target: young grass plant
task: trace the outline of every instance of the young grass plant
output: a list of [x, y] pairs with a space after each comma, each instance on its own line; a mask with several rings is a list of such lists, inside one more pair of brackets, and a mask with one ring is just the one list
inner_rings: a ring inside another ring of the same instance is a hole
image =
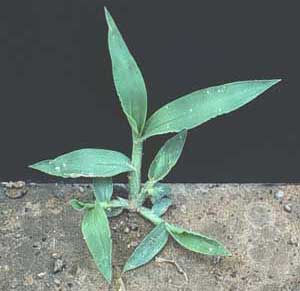
[[[124, 272], [137, 268], [151, 261], [164, 247], [170, 237], [183, 247], [194, 252], [212, 256], [230, 256], [230, 252], [219, 242], [202, 234], [190, 231], [165, 221], [162, 217], [172, 203], [169, 197], [170, 188], [166, 185], [160, 183], [175, 165], [179, 158], [184, 146], [188, 130], [200, 125], [209, 120], [223, 114], [231, 112], [246, 104], [281, 80], [266, 80], [240, 81], [199, 90], [179, 98], [164, 106], [147, 118], [147, 92], [142, 73], [126, 45], [109, 11], [105, 8], [105, 14], [108, 27], [108, 45], [111, 58], [113, 77], [116, 89], [121, 105], [130, 125], [132, 132], [132, 154], [131, 159], [122, 153], [104, 149], [81, 149], [60, 156], [54, 159], [39, 162], [29, 167], [48, 174], [65, 178], [87, 177], [92, 179], [95, 201], [84, 203], [74, 199], [71, 204], [75, 210], [84, 210], [85, 214], [83, 218], [81, 229], [88, 248], [99, 270], [107, 281], [111, 283], [112, 275], [112, 243], [109, 222], [109, 218], [121, 214], [124, 209], [135, 212], [154, 224], [154, 227], [134, 251], [124, 266]], [[163, 145], [156, 155], [150, 166], [148, 173], [148, 181], [141, 185], [141, 174], [143, 147], [143, 143], [151, 137], [167, 133], [178, 133]], [[128, 187], [129, 193], [128, 200], [120, 197], [112, 200], [113, 186], [112, 177], [124, 172], [128, 173]], [[147, 197], [151, 199], [153, 205], [150, 209], [144, 206], [144, 202]]]

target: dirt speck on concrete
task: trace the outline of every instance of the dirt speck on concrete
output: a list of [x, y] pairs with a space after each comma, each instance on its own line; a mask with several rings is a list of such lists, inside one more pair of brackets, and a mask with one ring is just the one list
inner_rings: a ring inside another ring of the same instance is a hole
[[[80, 222], [83, 214], [73, 210], [67, 202], [73, 197], [87, 202], [93, 199], [90, 187], [66, 184], [45, 184], [41, 185], [26, 185], [27, 194], [17, 199], [11, 199], [5, 195], [6, 185], [0, 186], [0, 290], [32, 291], [41, 290], [106, 291], [124, 288], [128, 291], [177, 290], [185, 291], [212, 290], [244, 290], [255, 291], [300, 290], [300, 185], [230, 184], [171, 184], [174, 204], [165, 216], [166, 220], [206, 234], [223, 242], [234, 255], [228, 258], [208, 257], [190, 252], [182, 248], [170, 238], [166, 248], [159, 254], [159, 258], [141, 268], [122, 274], [122, 267], [134, 249], [152, 227], [150, 223], [133, 213], [126, 212], [115, 218], [110, 218], [113, 243], [113, 252], [114, 284], [110, 287], [103, 279], [89, 255], [80, 231]], [[278, 200], [277, 192], [284, 193]], [[119, 187], [116, 192], [120, 193], [123, 188]], [[291, 210], [285, 209], [288, 204]]]

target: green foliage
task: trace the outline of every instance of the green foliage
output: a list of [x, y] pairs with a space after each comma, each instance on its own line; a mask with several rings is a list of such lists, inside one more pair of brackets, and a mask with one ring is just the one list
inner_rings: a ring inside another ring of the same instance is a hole
[[164, 144], [155, 157], [149, 168], [148, 176], [150, 181], [157, 182], [163, 179], [170, 171], [174, 167], [182, 152], [186, 137], [187, 133], [186, 131], [182, 131], [170, 139]]
[[127, 117], [133, 131], [138, 134], [142, 131], [146, 119], [147, 111], [147, 93], [143, 77], [135, 61], [127, 47], [113, 19], [107, 9], [104, 9], [109, 30], [108, 33], [108, 43], [112, 64], [113, 77], [116, 89], [121, 102], [122, 108]]
[[81, 227], [83, 236], [90, 252], [99, 270], [107, 281], [110, 282], [112, 278], [112, 267], [111, 263], [112, 259], [112, 243], [110, 230], [109, 226], [109, 222], [106, 216], [105, 211], [97, 202], [94, 208], [88, 209], [84, 216]]
[[275, 80], [266, 80], [246, 81], [230, 83], [223, 85], [216, 86], [200, 90], [177, 99], [164, 106], [157, 111], [148, 119], [144, 129], [143, 138], [145, 139], [155, 135], [165, 134], [171, 132], [178, 132], [184, 129], [191, 129], [213, 118], [223, 114], [231, 112], [248, 103], [256, 97], [280, 81], [281, 80]]
[[113, 193], [113, 186], [112, 179], [111, 177], [108, 177], [104, 178], [94, 178], [93, 183], [93, 188], [95, 196], [96, 199], [100, 202], [107, 202], [111, 200], [111, 197]]
[[[124, 112], [132, 129], [132, 136], [133, 146], [131, 159], [119, 152], [103, 149], [86, 149], [78, 150], [65, 154], [54, 159], [39, 162], [29, 167], [48, 174], [65, 178], [89, 177], [93, 179], [93, 188], [95, 200], [89, 203], [85, 203], [75, 199], [70, 200], [71, 205], [75, 210], [86, 211], [82, 223], [82, 232], [88, 248], [98, 268], [108, 282], [112, 280], [112, 244], [108, 218], [120, 215], [124, 209], [137, 213], [155, 225], [154, 229], [149, 233], [131, 255], [124, 267], [124, 271], [132, 270], [149, 262], [161, 251], [166, 244], [169, 236], [183, 247], [194, 252], [207, 255], [222, 256], [231, 256], [230, 252], [219, 242], [202, 234], [187, 230], [164, 221], [162, 217], [172, 204], [170, 186], [158, 182], [165, 178], [177, 162], [182, 152], [188, 130], [193, 128], [215, 117], [233, 111], [246, 104], [280, 81], [276, 79], [272, 80], [259, 80], [235, 82], [200, 90], [184, 96], [173, 101], [159, 109], [147, 120], [147, 96], [146, 87], [141, 72], [126, 45], [110, 13], [105, 8], [105, 14], [108, 27], [108, 45], [111, 58], [114, 83]], [[149, 137], [173, 132], [178, 133], [167, 141], [156, 154], [149, 168], [148, 179], [141, 188], [141, 172], [143, 149], [143, 142]], [[118, 197], [112, 199], [113, 189], [112, 176], [128, 172], [129, 184], [129, 199]], [[142, 205], [148, 197], [153, 204], [151, 209]]]
[[95, 205], [90, 203], [84, 203], [76, 199], [72, 199], [71, 201], [70, 199], [70, 203], [73, 208], [74, 209], [80, 211], [86, 209], [90, 209], [95, 207]]
[[152, 210], [153, 213], [158, 216], [162, 216], [168, 209], [172, 204], [172, 200], [169, 198], [164, 198], [154, 203], [154, 204], [151, 210]]
[[99, 149], [84, 149], [80, 150], [77, 150], [60, 156], [52, 160], [48, 160], [42, 161], [30, 166], [32, 168], [48, 174], [65, 178], [91, 177], [111, 177], [124, 172], [134, 171], [134, 169], [130, 162], [129, 158], [123, 154], [115, 151]]
[[137, 268], [147, 263], [154, 257], [159, 253], [166, 244], [168, 239], [168, 234], [164, 221], [155, 227], [144, 239], [140, 244], [134, 251], [126, 263], [124, 268], [124, 272]]
[[201, 234], [186, 230], [181, 227], [170, 224], [167, 224], [167, 230], [171, 235], [180, 245], [189, 250], [199, 253], [207, 255], [216, 256], [228, 256], [232, 254], [221, 244], [217, 241], [207, 237]]
[[158, 201], [165, 197], [169, 196], [171, 193], [171, 189], [169, 185], [160, 183], [152, 184], [151, 182], [151, 185], [149, 189], [148, 188], [147, 193], [152, 203], [154, 204]]

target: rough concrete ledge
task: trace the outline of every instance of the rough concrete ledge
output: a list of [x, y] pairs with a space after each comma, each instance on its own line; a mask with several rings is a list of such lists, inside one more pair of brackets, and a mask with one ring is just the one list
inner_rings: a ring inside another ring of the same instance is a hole
[[[223, 242], [232, 252], [234, 256], [227, 258], [207, 257], [189, 252], [183, 249], [170, 239], [166, 248], [158, 256], [173, 260], [187, 273], [188, 282], [174, 265], [157, 261], [123, 275], [122, 277], [128, 291], [147, 290], [180, 290], [184, 291], [199, 290], [257, 290], [261, 291], [282, 290], [300, 290], [300, 185], [226, 184], [172, 184], [172, 194], [175, 204], [165, 216], [167, 220], [209, 235]], [[110, 287], [105, 283], [89, 256], [80, 232], [80, 222], [82, 214], [71, 209], [68, 202], [73, 196], [82, 200], [91, 199], [92, 195], [88, 185], [68, 185], [44, 184], [40, 185], [27, 185], [22, 188], [25, 195], [17, 199], [7, 197], [16, 195], [15, 190], [0, 186], [0, 290], [72, 290], [76, 291], [117, 290], [116, 284]], [[110, 220], [113, 239], [113, 262], [115, 282], [124, 263], [136, 245], [152, 226], [137, 215], [125, 212], [119, 217]]]

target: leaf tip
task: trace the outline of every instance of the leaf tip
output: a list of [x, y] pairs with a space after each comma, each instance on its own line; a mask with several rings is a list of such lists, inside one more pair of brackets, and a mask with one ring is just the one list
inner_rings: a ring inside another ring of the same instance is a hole
[[110, 284], [111, 284], [112, 278], [112, 273], [111, 272], [109, 273], [104, 275], [103, 273], [103, 275], [106, 281]]
[[271, 79], [267, 80], [261, 80], [261, 83], [259, 83], [263, 86], [264, 90], [266, 90], [277, 84], [283, 80], [281, 79]]
[[282, 79], [273, 79], [269, 81], [273, 84], [271, 85], [274, 85], [282, 81]]
[[234, 256], [232, 254], [228, 249], [224, 248], [224, 252], [223, 256], [229, 257]]
[[40, 166], [38, 165], [42, 162], [38, 162], [36, 163], [33, 164], [27, 166], [29, 167], [27, 168], [36, 169]]
[[107, 7], [105, 5], [104, 7], [104, 11], [107, 23], [109, 24], [112, 20], [112, 17]]
[[105, 15], [109, 14], [109, 11], [105, 5], [104, 8]]
[[43, 160], [45, 161], [41, 161], [28, 166], [29, 168], [43, 172], [48, 173], [49, 171], [49, 169], [48, 168], [51, 163], [51, 160]]

